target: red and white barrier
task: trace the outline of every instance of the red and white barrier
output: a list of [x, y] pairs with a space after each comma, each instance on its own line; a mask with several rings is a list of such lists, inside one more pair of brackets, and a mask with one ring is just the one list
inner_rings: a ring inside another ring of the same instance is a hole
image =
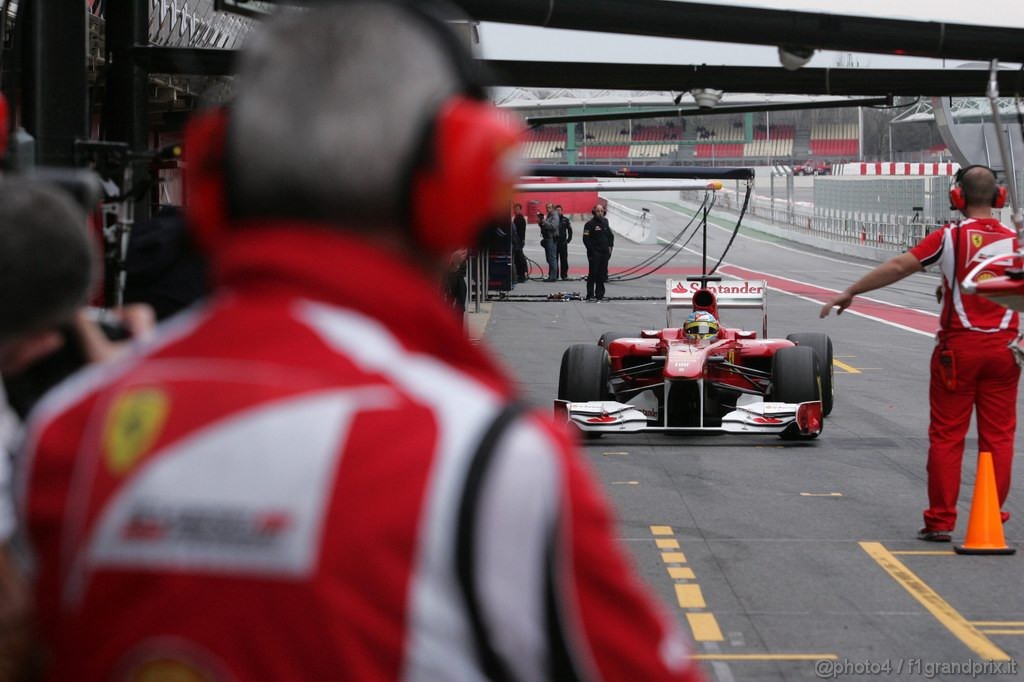
[[960, 167], [958, 163], [918, 163], [896, 162], [870, 162], [866, 163], [852, 163], [842, 164], [838, 174], [844, 175], [863, 176], [951, 176], [956, 174]]

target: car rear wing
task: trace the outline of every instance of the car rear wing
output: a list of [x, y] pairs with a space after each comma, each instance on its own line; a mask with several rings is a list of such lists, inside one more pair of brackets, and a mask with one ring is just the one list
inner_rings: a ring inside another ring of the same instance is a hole
[[[767, 338], [767, 295], [768, 289], [766, 280], [733, 280], [729, 281], [707, 281], [706, 288], [716, 296], [717, 309], [761, 309], [763, 323], [762, 338]], [[672, 327], [672, 311], [678, 309], [692, 310], [693, 305], [693, 295], [702, 288], [702, 281], [685, 281], [668, 279], [666, 283], [667, 326]]]

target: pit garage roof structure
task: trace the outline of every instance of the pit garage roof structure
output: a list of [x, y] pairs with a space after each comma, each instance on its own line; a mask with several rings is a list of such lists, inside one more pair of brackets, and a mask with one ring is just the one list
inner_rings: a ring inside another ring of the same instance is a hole
[[[234, 50], [209, 47], [201, 41], [180, 45], [152, 44], [149, 27], [155, 16], [177, 18], [179, 29], [217, 20], [217, 25], [231, 25], [210, 12], [225, 12], [250, 20], [273, 3], [244, 0], [126, 0], [116, 3], [90, 0], [81, 12], [69, 11], [65, 0], [38, 0], [5, 4], [8, 9], [19, 8], [13, 43], [4, 52], [18, 56], [17, 74], [10, 73], [14, 59], [4, 60], [5, 73], [4, 88], [9, 100], [21, 102], [20, 118], [36, 140], [37, 162], [48, 165], [74, 165], [74, 140], [87, 139], [92, 131], [87, 69], [89, 11], [105, 8], [105, 44], [106, 68], [104, 137], [141, 152], [149, 146], [148, 89], [150, 74], [211, 76], [233, 73]], [[729, 6], [669, 0], [449, 0], [473, 20], [636, 35], [869, 53], [1024, 63], [1024, 29]], [[981, 96], [987, 79], [983, 72], [964, 70], [916, 70], [911, 78], [904, 69], [809, 68], [788, 71], [779, 66], [738, 67], [685, 64], [643, 64], [478, 60], [483, 83], [492, 86], [674, 92], [711, 88], [730, 93], [854, 96]], [[1001, 92], [1024, 92], [1020, 71], [1004, 71], [998, 77]]]
[[[662, 108], [678, 106], [697, 106], [690, 92], [669, 91], [591, 90], [559, 88], [555, 89], [537, 89], [515, 88], [495, 99], [498, 108], [527, 112], [531, 111], [562, 110], [590, 108]], [[800, 104], [815, 103], [825, 105], [832, 102], [847, 102], [848, 98], [831, 96], [779, 94], [758, 94], [725, 92], [719, 103], [723, 106], [732, 106], [762, 104]], [[714, 109], [708, 109], [707, 114], [715, 114]]]

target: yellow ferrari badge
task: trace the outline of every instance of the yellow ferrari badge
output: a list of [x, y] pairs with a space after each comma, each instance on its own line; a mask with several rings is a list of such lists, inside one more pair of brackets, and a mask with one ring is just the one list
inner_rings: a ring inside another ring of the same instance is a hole
[[971, 239], [972, 245], [976, 248], [980, 248], [983, 243], [983, 239], [982, 235], [978, 234], [972, 234]]
[[162, 432], [169, 409], [169, 400], [165, 392], [155, 389], [147, 388], [126, 392], [115, 399], [107, 415], [103, 441], [103, 449], [108, 467], [113, 474], [122, 475], [132, 468], [139, 458], [149, 450]]

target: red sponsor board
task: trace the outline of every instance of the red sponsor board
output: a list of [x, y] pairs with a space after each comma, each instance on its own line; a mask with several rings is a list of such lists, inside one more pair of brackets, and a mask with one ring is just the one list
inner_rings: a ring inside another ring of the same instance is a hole
[[[574, 192], [559, 192], [557, 186], [566, 183], [566, 179], [554, 178], [531, 178], [530, 183], [552, 183], [552, 190], [541, 192], [515, 193], [513, 199], [513, 203], [520, 203], [526, 208], [530, 202], [538, 202], [539, 210], [543, 213], [545, 204], [549, 202], [563, 207], [563, 214], [568, 215], [583, 214], [589, 218], [590, 211], [598, 201], [598, 191]], [[536, 217], [535, 212], [528, 214], [523, 210], [529, 223], [535, 223]], [[573, 178], [570, 182], [577, 182], [594, 181], [594, 178]]]

